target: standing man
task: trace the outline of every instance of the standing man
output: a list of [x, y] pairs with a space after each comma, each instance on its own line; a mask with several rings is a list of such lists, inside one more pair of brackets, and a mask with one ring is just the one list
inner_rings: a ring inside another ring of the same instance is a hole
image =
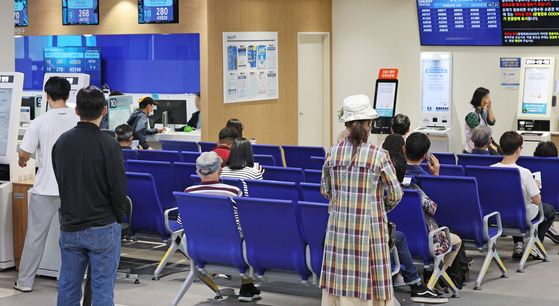
[[67, 107], [66, 102], [69, 96], [71, 86], [66, 79], [58, 77], [51, 77], [46, 83], [44, 88], [49, 106], [49, 111], [33, 120], [27, 129], [19, 150], [19, 167], [26, 167], [32, 153], [36, 153], [38, 169], [33, 187], [29, 195], [28, 220], [28, 227], [19, 269], [18, 280], [14, 283], [14, 288], [23, 292], [28, 292], [32, 291], [35, 276], [41, 260], [45, 246], [48, 231], [54, 215], [60, 206], [60, 200], [58, 186], [54, 176], [51, 157], [52, 149], [59, 136], [74, 127], [80, 119], [73, 109]]
[[61, 205], [59, 210], [61, 227], [60, 236], [60, 244], [62, 264], [58, 289], [58, 305], [79, 305], [81, 297], [81, 285], [86, 267], [91, 265], [92, 293], [92, 305], [113, 305], [114, 289], [121, 248], [121, 224], [125, 213], [127, 184], [120, 145], [112, 138], [100, 130], [99, 125], [106, 110], [103, 92], [93, 85], [80, 90], [77, 95], [77, 103], [76, 112], [80, 118], [77, 126], [61, 136], [54, 146], [52, 151], [53, 167], [60, 193]]
[[157, 129], [148, 127], [148, 116], [152, 113], [154, 109], [154, 105], [158, 105], [152, 98], [148, 96], [143, 96], [139, 101], [139, 109], [137, 109], [132, 113], [127, 122], [127, 124], [132, 127], [133, 131], [134, 140], [139, 140], [140, 146], [144, 149], [151, 149], [147, 141], [147, 136], [152, 134], [161, 133], [167, 129], [164, 127]]

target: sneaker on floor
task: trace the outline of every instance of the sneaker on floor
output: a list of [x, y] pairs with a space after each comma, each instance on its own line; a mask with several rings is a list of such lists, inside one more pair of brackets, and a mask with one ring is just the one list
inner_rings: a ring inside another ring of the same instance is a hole
[[25, 287], [18, 285], [17, 281], [15, 282], [13, 287], [17, 290], [25, 293], [33, 291], [31, 287]]
[[544, 258], [543, 254], [535, 247], [533, 247], [530, 251], [530, 256], [535, 259], [539, 260], [543, 260]]
[[522, 258], [524, 250], [523, 245], [523, 243], [516, 243], [513, 251], [512, 258]]
[[549, 228], [545, 235], [556, 244], [559, 243], [559, 233], [553, 226]]
[[411, 290], [411, 301], [416, 303], [437, 304], [447, 303], [448, 299], [443, 297], [439, 297], [436, 293], [427, 288], [427, 287], [422, 281], [418, 284], [410, 286]]
[[406, 286], [406, 284], [401, 273], [399, 273], [394, 277], [393, 286], [396, 288]]
[[246, 284], [241, 286], [238, 300], [244, 302], [250, 302], [254, 300], [255, 299], [259, 299], [261, 291], [256, 287], [252, 284]]

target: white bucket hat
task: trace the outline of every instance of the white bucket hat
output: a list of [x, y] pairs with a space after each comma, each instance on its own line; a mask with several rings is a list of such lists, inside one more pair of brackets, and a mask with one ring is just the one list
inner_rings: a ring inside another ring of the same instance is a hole
[[339, 120], [344, 123], [357, 120], [372, 120], [378, 118], [379, 116], [376, 110], [372, 108], [369, 98], [365, 95], [354, 95], [348, 97], [344, 99], [343, 103], [343, 107], [340, 111], [340, 115]]

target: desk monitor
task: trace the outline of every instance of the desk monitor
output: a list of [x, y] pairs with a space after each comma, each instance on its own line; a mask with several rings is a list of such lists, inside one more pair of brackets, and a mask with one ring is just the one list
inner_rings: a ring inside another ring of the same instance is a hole
[[160, 104], [154, 107], [154, 114], [152, 117], [155, 123], [162, 123], [162, 113], [166, 111], [168, 112], [168, 124], [187, 124], [187, 100], [154, 100]]
[[[29, 112], [29, 118], [30, 120], [34, 120], [35, 116], [35, 96], [23, 96], [21, 102], [22, 100], [21, 104], [22, 110], [21, 108], [22, 115], [22, 119], [24, 110]], [[25, 122], [20, 122], [23, 123]]]
[[376, 134], [390, 134], [390, 123], [392, 118], [395, 114], [397, 96], [398, 80], [394, 79], [380, 79], [376, 81], [374, 104], [374, 109], [378, 112], [379, 118], [374, 121], [371, 133]]
[[451, 125], [452, 101], [452, 54], [448, 52], [422, 52], [420, 56], [421, 62], [421, 94], [422, 101], [420, 121], [421, 128], [449, 128]]

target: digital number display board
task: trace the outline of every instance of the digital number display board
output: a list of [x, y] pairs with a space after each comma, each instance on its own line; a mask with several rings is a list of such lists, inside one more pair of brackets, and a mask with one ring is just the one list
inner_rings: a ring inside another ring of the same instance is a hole
[[99, 25], [99, 5], [98, 0], [62, 0], [63, 14], [63, 25]]
[[84, 73], [90, 75], [90, 84], [101, 88], [101, 49], [96, 47], [46, 47], [44, 50], [44, 73]]
[[14, 0], [14, 24], [17, 28], [18, 27], [28, 26], [28, 7], [27, 0]]
[[178, 12], [179, 14], [178, 5], [179, 0], [138, 0], [138, 11], [139, 23], [178, 23]]
[[559, 45], [559, 0], [422, 0], [417, 0], [418, 16], [420, 35], [422, 45], [475, 45], [498, 46], [546, 46]]

